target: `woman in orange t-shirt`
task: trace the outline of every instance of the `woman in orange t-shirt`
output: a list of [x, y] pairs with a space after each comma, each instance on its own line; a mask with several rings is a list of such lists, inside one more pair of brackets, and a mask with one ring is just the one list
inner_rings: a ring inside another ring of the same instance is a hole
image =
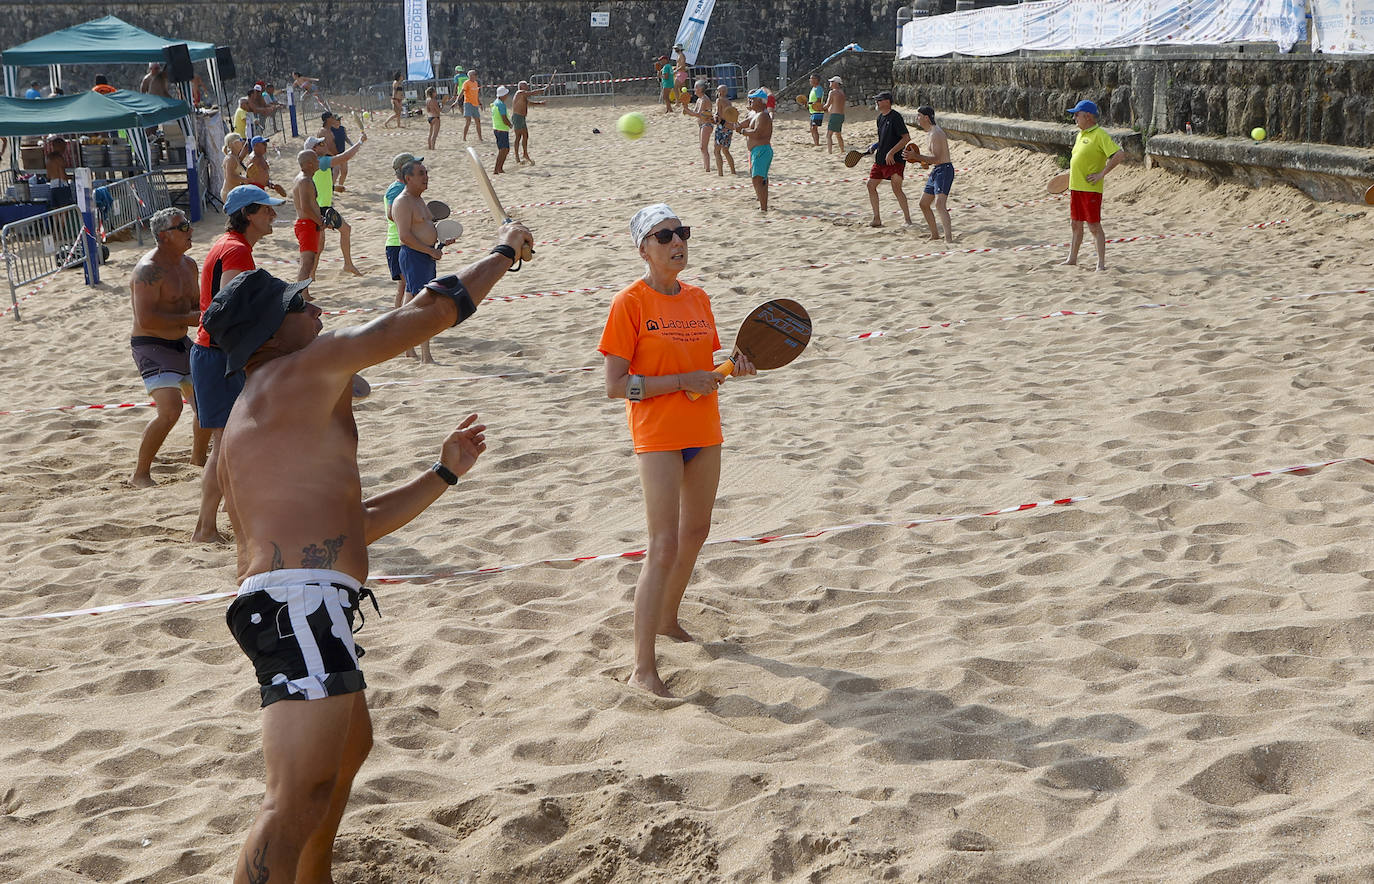
[[[655, 641], [660, 633], [685, 642], [693, 639], [678, 622], [678, 610], [699, 552], [708, 535], [720, 471], [722, 434], [716, 389], [725, 378], [711, 371], [720, 343], [706, 292], [676, 279], [686, 265], [689, 231], [666, 204], [657, 204], [638, 211], [629, 223], [632, 237], [647, 268], [643, 277], [616, 295], [598, 348], [604, 357], [607, 397], [627, 399], [627, 416], [639, 465], [649, 533], [647, 557], [636, 586], [634, 606], [635, 664], [630, 681], [660, 696], [671, 696], [656, 668]], [[756, 374], [753, 364], [739, 354], [733, 371], [736, 376]], [[695, 402], [687, 398], [688, 390], [702, 395]]]

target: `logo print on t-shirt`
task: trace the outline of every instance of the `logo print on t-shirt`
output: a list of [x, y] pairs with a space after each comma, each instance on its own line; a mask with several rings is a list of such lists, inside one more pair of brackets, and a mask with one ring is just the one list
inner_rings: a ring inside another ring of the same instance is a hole
[[646, 331], [657, 331], [661, 329], [657, 321], [651, 320], [646, 321]]

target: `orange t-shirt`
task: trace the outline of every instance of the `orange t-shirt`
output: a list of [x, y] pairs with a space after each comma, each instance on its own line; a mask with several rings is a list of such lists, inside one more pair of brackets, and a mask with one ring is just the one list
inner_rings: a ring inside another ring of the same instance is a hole
[[[713, 354], [721, 348], [708, 295], [698, 287], [681, 282], [679, 294], [670, 296], [657, 292], [641, 279], [614, 296], [598, 348], [600, 353], [629, 359], [631, 373], [650, 377], [713, 369]], [[626, 403], [628, 421], [636, 453], [677, 450], [723, 443], [717, 394], [712, 394], [692, 401], [681, 391]]]
[[479, 89], [479, 84], [471, 79], [467, 79], [462, 86], [465, 104], [480, 106]]

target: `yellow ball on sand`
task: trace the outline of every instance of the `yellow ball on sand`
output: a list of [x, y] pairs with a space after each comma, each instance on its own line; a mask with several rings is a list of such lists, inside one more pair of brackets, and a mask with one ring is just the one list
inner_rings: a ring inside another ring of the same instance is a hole
[[1267, 136], [1265, 129], [1261, 127], [1255, 127], [1250, 133], [1253, 140], [1258, 141], [1263, 141]]
[[617, 123], [617, 129], [623, 136], [631, 140], [636, 140], [644, 134], [647, 124], [644, 116], [638, 112], [628, 112], [620, 117]]

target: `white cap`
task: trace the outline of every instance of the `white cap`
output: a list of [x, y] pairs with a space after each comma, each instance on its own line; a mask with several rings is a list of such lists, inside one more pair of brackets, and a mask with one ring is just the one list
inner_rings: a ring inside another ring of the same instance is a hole
[[665, 203], [658, 203], [643, 208], [636, 212], [630, 221], [630, 230], [634, 243], [638, 247], [653, 228], [661, 222], [678, 217], [674, 211]]
[[317, 137], [308, 137], [304, 143], [304, 149], [310, 150], [320, 144], [324, 143], [324, 139]]
[[503, 97], [509, 94], [509, 90], [506, 86], [502, 85], [497, 88], [496, 92], [496, 96], [499, 98]]
[[839, 83], [843, 86], [843, 82], [840, 76], [832, 76], [828, 82], [835, 83]]

